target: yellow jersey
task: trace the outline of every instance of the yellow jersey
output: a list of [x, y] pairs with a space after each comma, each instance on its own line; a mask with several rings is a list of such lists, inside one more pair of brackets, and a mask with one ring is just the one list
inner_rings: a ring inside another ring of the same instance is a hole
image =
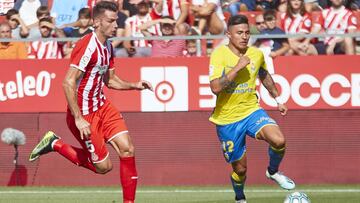
[[[217, 95], [216, 106], [209, 120], [218, 125], [224, 125], [236, 122], [243, 119], [260, 108], [257, 95], [256, 94], [256, 81], [260, 67], [266, 69], [266, 65], [262, 51], [254, 47], [248, 47], [245, 55], [250, 58], [250, 63], [244, 68], [239, 71], [235, 79], [224, 89]], [[210, 81], [221, 77], [229, 72], [238, 63], [239, 57], [234, 53], [230, 49], [227, 45], [223, 45], [214, 50], [210, 57], [209, 72]]]

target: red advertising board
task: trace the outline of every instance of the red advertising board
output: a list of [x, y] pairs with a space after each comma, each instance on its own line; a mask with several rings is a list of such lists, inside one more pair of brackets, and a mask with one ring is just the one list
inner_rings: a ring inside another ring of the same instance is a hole
[[[209, 110], [214, 106], [216, 97], [210, 91], [208, 77], [208, 57], [200, 58], [158, 58], [116, 59], [116, 72], [123, 80], [136, 81], [142, 79], [150, 81], [154, 87], [155, 92], [145, 91], [106, 91], [107, 97], [122, 111], [153, 111], [188, 111]], [[297, 57], [279, 57], [274, 60], [275, 72], [273, 77], [279, 88], [281, 94], [280, 99], [288, 104], [290, 109], [350, 109], [359, 108], [360, 104], [360, 56], [319, 56]], [[0, 112], [64, 112], [66, 108], [66, 103], [61, 84], [69, 65], [68, 60], [0, 60]], [[275, 102], [269, 95], [264, 87], [260, 85], [258, 92], [262, 106], [266, 109], [274, 108]]]

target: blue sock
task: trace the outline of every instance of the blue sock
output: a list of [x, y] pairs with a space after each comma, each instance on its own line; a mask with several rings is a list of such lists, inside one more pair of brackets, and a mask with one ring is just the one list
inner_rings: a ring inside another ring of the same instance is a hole
[[280, 164], [284, 155], [285, 151], [285, 147], [284, 147], [280, 149], [276, 149], [270, 146], [268, 152], [270, 158], [270, 162], [268, 167], [268, 171], [270, 174], [271, 175], [275, 174], [278, 170]]
[[234, 192], [235, 192], [236, 196], [236, 200], [246, 199], [244, 193], [244, 185], [246, 176], [239, 176], [234, 172], [233, 171], [230, 177]]

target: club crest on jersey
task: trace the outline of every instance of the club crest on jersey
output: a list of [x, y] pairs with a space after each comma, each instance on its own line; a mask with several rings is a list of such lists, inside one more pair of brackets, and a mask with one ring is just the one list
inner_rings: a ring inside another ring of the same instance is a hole
[[98, 155], [94, 154], [96, 153], [91, 153], [91, 157], [92, 161], [98, 161], [99, 158]]
[[106, 65], [102, 65], [104, 66], [98, 66], [99, 71], [99, 75], [100, 74], [102, 75], [106, 73], [108, 66]]
[[252, 61], [250, 65], [251, 65], [251, 71], [252, 73], [255, 72], [256, 68], [255, 69], [255, 65]]

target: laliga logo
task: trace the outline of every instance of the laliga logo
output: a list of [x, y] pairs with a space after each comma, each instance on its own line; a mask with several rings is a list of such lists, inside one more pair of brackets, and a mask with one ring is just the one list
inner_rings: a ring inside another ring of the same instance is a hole
[[154, 87], [154, 93], [149, 91], [141, 91], [141, 111], [188, 111], [188, 71], [187, 67], [179, 66], [168, 66], [164, 67], [141, 67], [141, 79], [149, 81]]
[[51, 79], [53, 79], [57, 76], [53, 73], [51, 74], [46, 71], [40, 71], [36, 77], [30, 75], [23, 78], [21, 71], [16, 71], [16, 81], [9, 81], [5, 83], [0, 81], [0, 101], [5, 101], [9, 99], [13, 99], [22, 98], [25, 96], [33, 96], [38, 95], [36, 96], [42, 97], [47, 96], [49, 92], [51, 84]]

